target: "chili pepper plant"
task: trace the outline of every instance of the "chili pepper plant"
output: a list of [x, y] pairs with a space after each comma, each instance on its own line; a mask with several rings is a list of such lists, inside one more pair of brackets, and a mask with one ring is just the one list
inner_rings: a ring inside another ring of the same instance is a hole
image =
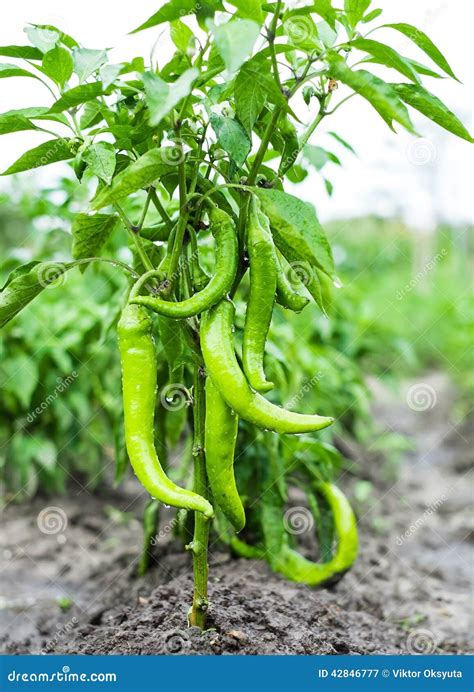
[[[204, 629], [208, 607], [208, 540], [215, 517], [219, 534], [240, 555], [265, 559], [285, 577], [314, 586], [339, 578], [354, 562], [358, 547], [356, 522], [348, 501], [332, 481], [329, 446], [325, 466], [308, 460], [307, 454], [325, 447], [313, 437], [334, 422], [324, 399], [320, 411], [305, 414], [283, 408], [266, 369], [266, 341], [274, 311], [302, 312], [311, 299], [325, 312], [331, 284], [338, 282], [330, 246], [313, 207], [284, 188], [305, 178], [312, 166], [323, 178], [325, 162], [341, 163], [337, 155], [314, 143], [324, 127], [337, 147], [351, 148], [342, 135], [325, 127], [334, 112], [354, 98], [364, 98], [391, 129], [402, 128], [417, 137], [410, 111], [414, 109], [460, 138], [473, 141], [458, 117], [421, 83], [423, 79], [457, 78], [444, 56], [423, 31], [405, 23], [385, 24], [368, 0], [314, 1], [301, 7], [289, 2], [250, 0], [170, 0], [133, 32], [155, 32], [159, 38], [150, 58], [110, 63], [107, 50], [84, 47], [58, 27], [32, 24], [25, 30], [31, 45], [0, 46], [0, 55], [12, 61], [0, 65], [0, 76], [39, 80], [47, 91], [50, 104], [11, 111], [0, 115], [0, 134], [33, 130], [46, 140], [20, 156], [2, 175], [12, 175], [59, 162], [69, 162], [75, 175], [91, 193], [89, 203], [75, 213], [71, 228], [72, 256], [68, 261], [31, 262], [13, 271], [0, 293], [0, 325], [4, 325], [46, 288], [75, 266], [84, 273], [92, 262], [107, 262], [130, 278], [117, 328], [122, 367], [125, 440], [129, 459], [137, 477], [152, 498], [145, 515], [147, 537], [155, 531], [159, 502], [177, 508], [183, 527], [191, 518], [193, 535], [186, 546], [194, 560], [194, 592], [188, 621]], [[288, 479], [304, 488], [318, 526], [329, 516], [330, 529], [321, 543], [321, 562], [312, 562], [298, 553], [282, 520]], [[186, 488], [187, 470], [184, 464], [179, 485], [166, 469], [166, 435], [178, 438], [189, 413], [191, 434], [192, 484]], [[252, 479], [256, 457], [259, 470], [252, 491], [240, 496], [233, 469], [240, 420], [247, 439], [254, 437], [250, 451], [238, 450], [242, 476]], [[188, 405], [165, 420], [166, 410], [155, 402], [177, 384]], [[398, 34], [424, 54], [429, 66], [400, 54], [384, 41]], [[131, 253], [110, 255], [110, 237], [126, 230]], [[390, 69], [392, 83], [377, 77], [380, 66]], [[289, 436], [283, 455], [279, 436]], [[64, 289], [65, 309], [74, 310]]]

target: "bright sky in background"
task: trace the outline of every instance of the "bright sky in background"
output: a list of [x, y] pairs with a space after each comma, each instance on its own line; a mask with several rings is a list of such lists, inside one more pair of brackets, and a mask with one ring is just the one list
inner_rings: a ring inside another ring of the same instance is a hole
[[[297, 187], [300, 196], [314, 203], [321, 220], [371, 213], [385, 215], [402, 214], [410, 224], [421, 229], [431, 230], [438, 221], [461, 223], [472, 221], [474, 168], [473, 146], [447, 133], [413, 111], [413, 120], [423, 138], [417, 139], [402, 131], [397, 135], [391, 132], [369, 104], [358, 96], [340, 108], [314, 135], [311, 143], [329, 147], [344, 160], [343, 169], [331, 164], [325, 169], [334, 186], [334, 194], [330, 199], [319, 176], [313, 174]], [[102, 2], [87, 0], [68, 2], [57, 0], [16, 0], [3, 5], [0, 27], [0, 45], [28, 43], [22, 28], [28, 23], [54, 24], [72, 35], [88, 48], [111, 47], [110, 60], [117, 62], [139, 55], [147, 57], [156, 41], [155, 55], [161, 64], [171, 49], [159, 26], [131, 37], [126, 34], [154, 13], [164, 3], [153, 0], [136, 0], [132, 3]], [[474, 24], [474, 3], [470, 0], [374, 0], [373, 6], [384, 8], [383, 23], [401, 21], [413, 24], [427, 33], [443, 52], [463, 84], [450, 80], [426, 79], [425, 85], [443, 100], [461, 119], [472, 133], [472, 98], [474, 91], [474, 65], [472, 59], [472, 28]], [[49, 105], [48, 93], [40, 83], [26, 78], [0, 79], [0, 112], [29, 106]], [[40, 133], [21, 133], [2, 136], [0, 143], [0, 169], [3, 170], [25, 150], [35, 146], [46, 138]], [[383, 29], [372, 38], [388, 42], [404, 54], [431, 65], [430, 60], [405, 37], [390, 29]], [[358, 152], [357, 158], [339, 148], [324, 130], [334, 130], [346, 138]], [[59, 164], [33, 174], [40, 184], [62, 171]], [[388, 81], [398, 79], [396, 72], [379, 67], [376, 72]], [[305, 111], [300, 112], [302, 120], [309, 119]], [[1, 62], [15, 62], [9, 58], [1, 58]], [[335, 0], [335, 6], [341, 5], [343, 0]], [[2, 179], [0, 188], [8, 184]]]

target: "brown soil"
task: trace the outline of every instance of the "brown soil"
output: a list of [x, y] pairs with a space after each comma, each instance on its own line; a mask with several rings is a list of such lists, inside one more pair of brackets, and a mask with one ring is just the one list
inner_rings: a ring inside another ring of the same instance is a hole
[[[317, 590], [283, 580], [261, 563], [231, 558], [214, 545], [210, 559], [210, 629], [203, 634], [185, 624], [192, 589], [190, 560], [167, 530], [164, 517], [153, 568], [145, 579], [136, 579], [135, 570], [141, 543], [140, 513], [145, 497], [131, 480], [121, 491], [93, 495], [83, 488], [73, 496], [34, 500], [29, 506], [9, 505], [3, 512], [2, 596], [0, 600], [1, 649], [7, 653], [154, 654], [166, 653], [207, 654], [270, 654], [465, 653], [472, 650], [469, 634], [469, 582], [472, 569], [472, 526], [469, 472], [474, 436], [473, 425], [455, 425], [447, 413], [453, 410], [454, 394], [444, 377], [434, 375], [423, 378], [436, 394], [436, 405], [424, 411], [414, 411], [407, 405], [406, 394], [412, 382], [395, 397], [375, 382], [376, 414], [383, 428], [402, 432], [412, 439], [415, 450], [408, 455], [395, 482], [388, 477], [386, 467], [375, 451], [351, 449], [360, 474], [372, 482], [372, 492], [362, 501], [359, 480], [347, 471], [342, 481], [349, 494], [356, 496], [362, 547], [355, 568], [333, 587]], [[41, 511], [51, 506], [61, 509], [60, 521], [67, 517], [67, 525], [58, 533], [45, 534], [38, 529]]]

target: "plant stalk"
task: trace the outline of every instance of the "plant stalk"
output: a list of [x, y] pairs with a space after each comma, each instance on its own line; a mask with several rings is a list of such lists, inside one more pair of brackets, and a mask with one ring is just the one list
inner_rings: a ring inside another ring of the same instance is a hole
[[[191, 626], [198, 626], [202, 631], [205, 627], [208, 608], [207, 590], [208, 586], [208, 545], [210, 522], [201, 512], [195, 512], [195, 519], [193, 540], [188, 547], [193, 553], [194, 590], [192, 607], [189, 621]], [[208, 498], [208, 483], [205, 462], [204, 439], [205, 415], [205, 373], [202, 367], [195, 366], [193, 415], [194, 431], [193, 449], [194, 465], [194, 491], [204, 497]]]

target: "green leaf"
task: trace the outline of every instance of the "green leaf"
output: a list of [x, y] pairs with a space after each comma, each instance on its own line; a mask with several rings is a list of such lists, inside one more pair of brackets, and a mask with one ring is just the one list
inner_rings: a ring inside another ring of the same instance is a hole
[[24, 59], [33, 60], [42, 60], [43, 55], [41, 51], [35, 47], [29, 46], [23, 46], [12, 45], [8, 46], [0, 46], [0, 56]]
[[96, 50], [81, 48], [75, 48], [73, 51], [74, 73], [79, 77], [79, 82], [83, 82], [107, 62], [107, 52], [104, 50]]
[[56, 46], [60, 39], [60, 32], [57, 30], [51, 27], [35, 25], [26, 26], [24, 30], [32, 44], [43, 53], [46, 53]]
[[14, 270], [9, 276], [5, 285], [0, 291], [0, 329], [22, 310], [26, 305], [67, 271], [77, 263], [31, 262]]
[[72, 37], [64, 32], [59, 28], [53, 25], [49, 24], [33, 24], [32, 26], [36, 29], [40, 31], [41, 33], [48, 32], [49, 34], [56, 33], [60, 36], [59, 41], [67, 47], [72, 50], [73, 48], [78, 47], [77, 41]]
[[75, 87], [65, 92], [64, 93], [59, 100], [54, 103], [50, 110], [50, 113], [59, 113], [94, 99], [103, 94], [103, 86], [99, 83], [90, 83]]
[[68, 124], [67, 118], [62, 114], [50, 114], [48, 107], [30, 107], [28, 108], [12, 110], [4, 114], [6, 116], [19, 115], [29, 119], [46, 120]]
[[[78, 260], [99, 255], [103, 247], [120, 221], [118, 217], [114, 215], [98, 214], [92, 215], [80, 213], [75, 216], [72, 226], [72, 234], [73, 238], [72, 253], [74, 259]], [[84, 271], [88, 265], [83, 265]]]
[[286, 102], [274, 80], [272, 74], [270, 61], [263, 56], [257, 55], [243, 64], [235, 80], [234, 93], [237, 117], [247, 131], [251, 131], [267, 100], [277, 105], [285, 106]]
[[71, 140], [59, 139], [54, 139], [43, 143], [25, 153], [5, 171], [0, 175], [8, 175], [45, 166], [60, 161], [67, 160], [73, 158], [74, 153]]
[[307, 159], [312, 166], [319, 172], [326, 164], [329, 160], [328, 152], [323, 148], [319, 146], [306, 145], [304, 149], [304, 154]]
[[393, 120], [399, 123], [409, 131], [415, 134], [407, 109], [401, 101], [393, 87], [365, 70], [352, 71], [342, 58], [334, 54], [329, 58], [329, 74], [334, 79], [339, 80], [367, 99], [393, 131]]
[[242, 166], [251, 148], [251, 142], [242, 124], [237, 120], [219, 115], [211, 113], [210, 122], [216, 134], [218, 142], [222, 148], [226, 151], [238, 167]]
[[342, 146], [355, 155], [356, 155], [356, 152], [352, 146], [344, 139], [339, 135], [333, 131], [329, 131], [328, 134], [331, 136], [342, 145]]
[[186, 53], [194, 38], [194, 34], [188, 26], [179, 20], [171, 21], [170, 30], [171, 38], [174, 44], [182, 53]]
[[32, 122], [22, 115], [12, 115], [7, 113], [0, 115], [0, 135], [21, 131], [30, 130], [36, 130], [37, 128]]
[[5, 359], [2, 365], [2, 390], [10, 392], [16, 396], [25, 410], [30, 405], [32, 396], [38, 383], [38, 378], [39, 374], [38, 370], [37, 361], [29, 355], [18, 353], [11, 359]]
[[273, 189], [257, 188], [256, 193], [260, 200], [264, 213], [268, 216], [277, 246], [289, 261], [299, 260], [308, 262], [312, 267], [317, 267], [333, 279], [335, 275], [333, 259], [331, 249], [325, 234], [318, 220], [313, 206], [287, 193]]
[[250, 55], [260, 32], [260, 26], [256, 22], [246, 19], [240, 20], [233, 20], [221, 25], [216, 25], [212, 20], [208, 20], [206, 24], [213, 35], [217, 49], [222, 58], [229, 73], [233, 74], [247, 59]]
[[344, 10], [347, 16], [349, 23], [351, 27], [355, 27], [358, 23], [363, 17], [370, 4], [370, 0], [344, 0]]
[[363, 51], [378, 59], [379, 63], [396, 70], [412, 81], [419, 83], [420, 81], [418, 74], [411, 64], [401, 56], [392, 48], [386, 45], [373, 40], [360, 38], [351, 41], [350, 44], [359, 50]]
[[470, 142], [474, 141], [472, 137], [463, 124], [452, 111], [451, 112], [443, 102], [420, 85], [408, 84], [393, 84], [392, 86], [403, 101], [420, 112], [433, 122], [457, 136]]
[[330, 26], [335, 31], [336, 11], [332, 6], [330, 0], [314, 0], [311, 10], [323, 18]]
[[63, 87], [70, 78], [73, 71], [73, 60], [68, 50], [57, 46], [44, 55], [42, 63], [43, 70], [45, 74], [62, 87]]
[[246, 19], [251, 19], [261, 25], [264, 21], [264, 17], [261, 6], [261, 0], [229, 0], [230, 4], [237, 8], [238, 11], [237, 16]]
[[366, 15], [365, 15], [361, 21], [364, 23], [368, 23], [372, 21], [381, 15], [383, 11], [382, 9], [374, 9]]
[[131, 34], [156, 26], [165, 22], [170, 22], [179, 19], [188, 14], [192, 13], [196, 8], [199, 3], [197, 0], [171, 0], [162, 7], [145, 22], [131, 32]]
[[395, 23], [393, 24], [386, 24], [384, 27], [392, 28], [400, 32], [406, 36], [411, 40], [432, 59], [435, 64], [447, 74], [459, 82], [459, 80], [453, 72], [445, 57], [426, 34], [412, 25], [404, 23]]
[[89, 146], [82, 155], [82, 158], [88, 165], [89, 170], [100, 179], [104, 181], [108, 186], [111, 183], [115, 170], [116, 165], [115, 148], [111, 143], [105, 142], [98, 142]]
[[121, 172], [115, 177], [110, 187], [100, 191], [91, 204], [92, 209], [97, 210], [133, 193], [142, 188], [148, 187], [161, 177], [176, 170], [174, 148], [168, 147], [161, 149], [151, 149]]
[[153, 73], [149, 72], [143, 74], [142, 78], [145, 88], [146, 100], [149, 111], [149, 119], [150, 125], [155, 126], [159, 124], [163, 119], [182, 99], [190, 94], [192, 90], [192, 86], [199, 74], [197, 68], [190, 68], [183, 73], [175, 82], [169, 84]]
[[20, 68], [13, 64], [1, 63], [0, 66], [0, 78], [15, 77], [29, 77], [37, 79], [36, 75], [24, 69]]
[[125, 66], [122, 62], [117, 64], [107, 64], [102, 66], [99, 70], [100, 79], [104, 90], [114, 83], [117, 77], [121, 74], [123, 69]]

